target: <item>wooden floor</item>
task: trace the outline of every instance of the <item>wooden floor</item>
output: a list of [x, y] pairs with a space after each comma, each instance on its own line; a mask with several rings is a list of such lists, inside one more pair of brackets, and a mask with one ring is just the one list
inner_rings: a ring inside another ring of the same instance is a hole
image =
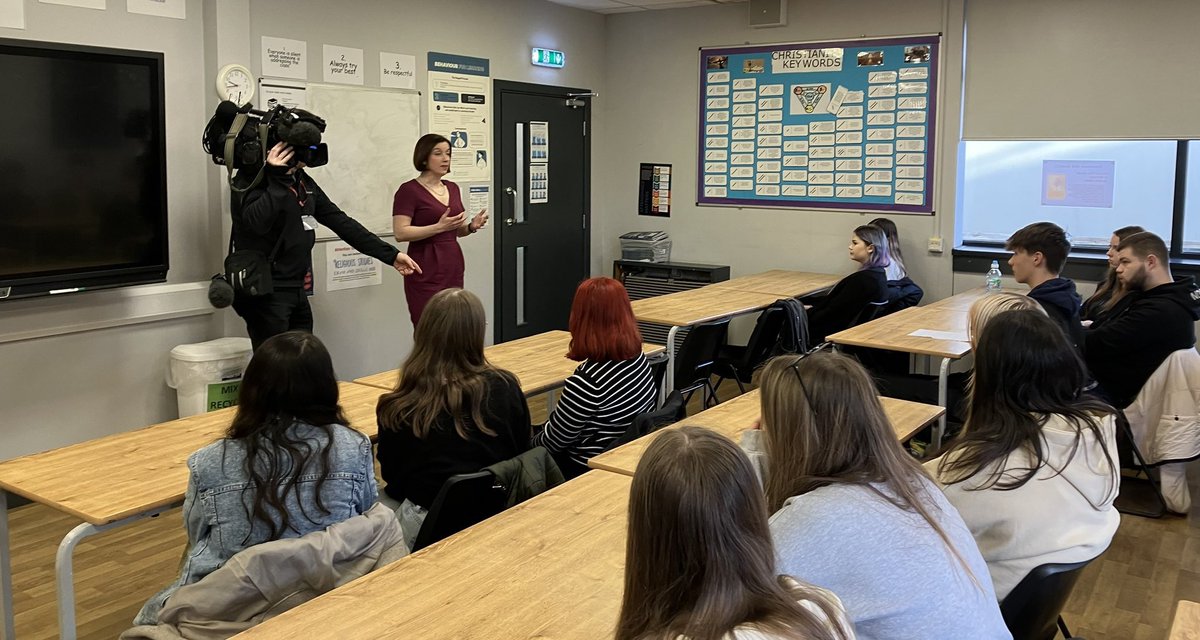
[[[1169, 517], [1157, 520], [1125, 516], [1109, 550], [1086, 569], [1063, 615], [1072, 633], [1093, 640], [1165, 640], [1177, 599], [1200, 600], [1200, 499], [1188, 517]], [[111, 639], [126, 629], [143, 602], [174, 578], [186, 541], [178, 508], [154, 518], [90, 538], [76, 549], [77, 612], [80, 638]], [[57, 637], [54, 574], [54, 556], [60, 539], [79, 522], [38, 504], [15, 508], [10, 514], [13, 555], [17, 638], [44, 639]], [[1192, 495], [1200, 498], [1200, 463], [1191, 464]], [[535, 420], [545, 415], [545, 403], [537, 399], [530, 404]], [[720, 394], [725, 400], [737, 393], [731, 384]], [[700, 410], [693, 405], [688, 414]]]

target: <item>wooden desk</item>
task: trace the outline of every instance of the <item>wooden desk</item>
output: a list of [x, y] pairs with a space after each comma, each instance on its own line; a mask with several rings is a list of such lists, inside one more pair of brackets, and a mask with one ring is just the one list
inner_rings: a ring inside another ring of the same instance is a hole
[[[7, 493], [13, 493], [84, 520], [61, 541], [56, 562], [60, 633], [61, 638], [75, 638], [72, 550], [83, 538], [166, 511], [182, 504], [189, 476], [186, 462], [190, 454], [222, 436], [237, 409], [229, 408], [117, 434], [0, 463], [0, 585], [7, 640], [12, 637], [11, 581], [7, 516]], [[377, 433], [375, 405], [381, 390], [348, 382], [339, 382], [340, 402], [352, 425], [374, 439]]]
[[1184, 600], [1179, 600], [1175, 615], [1168, 640], [1200, 640], [1200, 603]]
[[588, 639], [612, 637], [618, 617], [624, 585], [624, 560], [630, 478], [593, 470], [467, 530], [343, 586], [235, 636], [240, 639], [311, 637], [315, 629], [338, 630], [344, 640], [376, 638], [437, 638], [476, 639], [507, 638]]
[[[947, 384], [950, 362], [960, 358], [971, 351], [966, 328], [970, 304], [987, 293], [980, 288], [958, 294], [924, 307], [909, 308], [828, 336], [828, 340], [836, 344], [898, 351], [941, 358], [938, 380], [938, 403], [944, 408], [947, 403]], [[911, 336], [912, 331], [923, 330], [957, 333], [962, 340], [949, 340], [940, 338]], [[933, 432], [934, 448], [940, 446], [945, 427], [944, 414]]]
[[[566, 358], [570, 337], [569, 332], [556, 330], [484, 348], [485, 355], [492, 364], [515, 374], [520, 382], [523, 393], [528, 397], [560, 387], [580, 363]], [[398, 368], [355, 380], [356, 383], [388, 390], [395, 388], [399, 373]], [[664, 347], [648, 343], [643, 345], [643, 352], [647, 355], [663, 352]]]
[[[685, 426], [697, 426], [709, 428], [737, 442], [742, 432], [752, 426], [761, 417], [760, 394], [756, 389], [663, 429], [673, 429]], [[899, 441], [904, 442], [927, 425], [938, 419], [945, 411], [942, 407], [884, 397], [879, 397]], [[589, 467], [626, 475], [632, 475], [645, 450], [656, 435], [651, 434], [591, 458], [589, 462]]]
[[666, 348], [668, 359], [665, 375], [664, 394], [674, 389], [675, 347], [677, 333], [680, 328], [758, 311], [772, 304], [782, 296], [777, 294], [757, 292], [710, 285], [704, 287], [632, 301], [634, 316], [640, 321], [669, 325]]
[[710, 285], [715, 288], [740, 290], [750, 292], [767, 293], [781, 297], [797, 297], [811, 294], [831, 287], [839, 281], [842, 277], [829, 274], [782, 270], [771, 270], [761, 273], [739, 277]]

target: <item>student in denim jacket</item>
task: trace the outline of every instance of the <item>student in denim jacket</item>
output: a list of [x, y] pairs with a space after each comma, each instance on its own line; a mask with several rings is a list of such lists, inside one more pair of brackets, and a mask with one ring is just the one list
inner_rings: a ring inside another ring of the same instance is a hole
[[224, 438], [192, 454], [188, 461], [190, 476], [182, 512], [190, 543], [177, 580], [151, 599], [138, 614], [134, 624], [154, 624], [164, 602], [179, 587], [197, 582], [244, 549], [268, 541], [299, 537], [366, 512], [378, 499], [370, 442], [365, 435], [348, 427], [338, 402], [338, 388], [329, 353], [321, 342], [311, 334], [295, 331], [273, 336], [258, 348], [247, 368], [241, 384], [238, 410]]

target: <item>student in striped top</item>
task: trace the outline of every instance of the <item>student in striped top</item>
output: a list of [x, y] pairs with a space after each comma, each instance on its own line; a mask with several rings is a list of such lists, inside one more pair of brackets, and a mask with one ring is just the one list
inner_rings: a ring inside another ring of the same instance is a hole
[[569, 320], [571, 338], [567, 358], [582, 362], [567, 380], [556, 407], [543, 427], [534, 431], [532, 444], [548, 449], [566, 478], [578, 476], [587, 470], [587, 460], [605, 450], [623, 434], [636, 416], [654, 409], [657, 394], [627, 293], [622, 284], [612, 278], [596, 277], [585, 281], [577, 288]]

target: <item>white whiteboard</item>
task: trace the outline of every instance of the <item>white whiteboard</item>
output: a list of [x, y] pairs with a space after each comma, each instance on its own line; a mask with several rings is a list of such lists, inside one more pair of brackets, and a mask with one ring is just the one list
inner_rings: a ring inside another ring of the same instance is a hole
[[[321, 139], [329, 145], [329, 164], [307, 171], [335, 204], [369, 230], [380, 235], [391, 235], [393, 197], [398, 185], [418, 175], [412, 164], [412, 151], [420, 135], [419, 92], [410, 90], [388, 90], [309, 83], [306, 97], [307, 109], [326, 120], [327, 128]], [[316, 231], [319, 239], [333, 238], [336, 234], [322, 226]]]

